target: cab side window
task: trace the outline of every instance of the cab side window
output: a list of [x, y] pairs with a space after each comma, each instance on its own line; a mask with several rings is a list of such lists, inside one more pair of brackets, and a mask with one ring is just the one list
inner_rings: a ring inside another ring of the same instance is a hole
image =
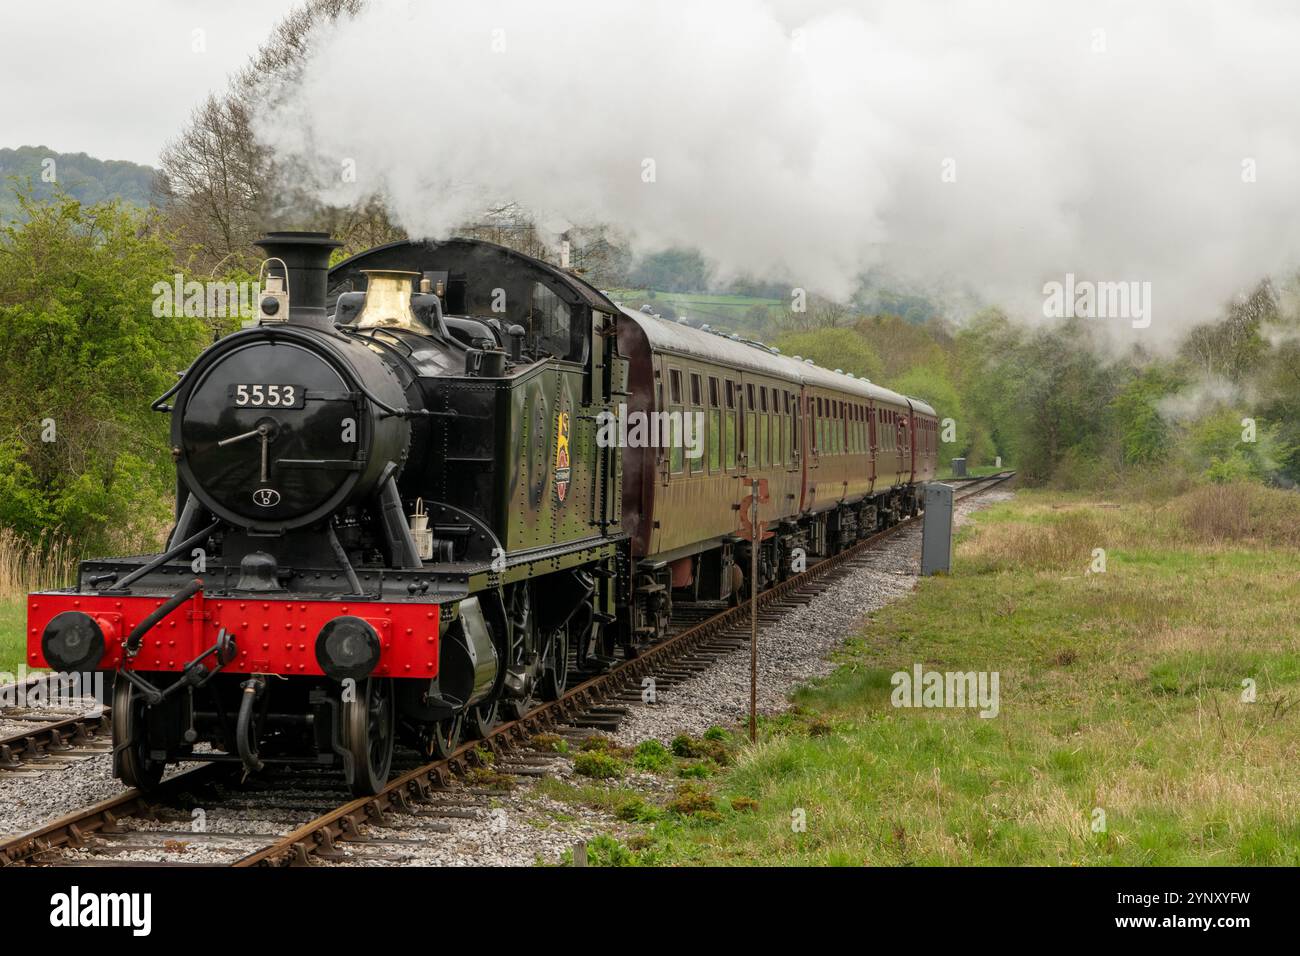
[[554, 292], [540, 282], [533, 283], [531, 301], [525, 319], [525, 330], [528, 342], [534, 354], [540, 357], [545, 356], [578, 362], [586, 359], [586, 338], [581, 329], [575, 330], [570, 306], [559, 298]]

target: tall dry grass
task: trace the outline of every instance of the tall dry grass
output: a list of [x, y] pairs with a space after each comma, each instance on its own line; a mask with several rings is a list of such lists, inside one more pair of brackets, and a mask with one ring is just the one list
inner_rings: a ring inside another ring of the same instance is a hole
[[55, 537], [33, 544], [10, 530], [0, 528], [0, 600], [20, 600], [32, 591], [67, 586], [73, 583], [81, 554], [70, 539]]
[[1293, 547], [1300, 546], [1300, 493], [1247, 482], [1236, 483], [1203, 485], [1172, 501], [1171, 509], [1184, 529], [1199, 543], [1220, 544], [1238, 542], [1249, 542], [1267, 545]]
[[1082, 506], [1053, 513], [1050, 519], [1033, 522], [1010, 522], [991, 524], [980, 529], [980, 533], [964, 546], [963, 560], [969, 569], [977, 573], [1013, 568], [1054, 569], [1083, 569], [1087, 567], [1094, 549], [1107, 542], [1107, 524]]

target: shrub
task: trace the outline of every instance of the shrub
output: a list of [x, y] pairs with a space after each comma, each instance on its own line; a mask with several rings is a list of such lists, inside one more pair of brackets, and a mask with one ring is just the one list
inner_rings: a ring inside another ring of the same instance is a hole
[[570, 751], [567, 741], [559, 735], [553, 734], [539, 734], [533, 736], [530, 742], [535, 749], [562, 754], [566, 754]]
[[623, 775], [625, 765], [617, 758], [601, 750], [581, 751], [574, 760], [574, 769], [578, 774], [597, 779], [620, 779]]
[[697, 756], [695, 749], [695, 742], [688, 734], [680, 734], [672, 740], [670, 745], [673, 754], [680, 757], [692, 757]]
[[637, 866], [636, 856], [616, 839], [608, 835], [602, 834], [587, 843], [587, 854], [588, 864], [594, 866]]
[[629, 822], [644, 823], [654, 822], [662, 817], [663, 813], [658, 807], [648, 803], [641, 799], [633, 797], [618, 805], [615, 810], [615, 815], [618, 819]]
[[730, 754], [724, 742], [720, 739], [707, 737], [707, 731], [704, 739], [695, 739], [686, 734], [678, 735], [672, 742], [671, 747], [672, 751], [676, 756], [688, 758], [706, 758], [712, 760], [721, 767], [730, 764]]
[[637, 745], [634, 751], [633, 764], [636, 769], [648, 772], [656, 772], [666, 769], [672, 765], [672, 755], [666, 747], [657, 740], [646, 740]]
[[682, 816], [697, 816], [704, 813], [717, 814], [716, 802], [710, 793], [694, 784], [688, 783], [679, 786], [673, 799], [669, 801], [666, 807], [669, 811]]

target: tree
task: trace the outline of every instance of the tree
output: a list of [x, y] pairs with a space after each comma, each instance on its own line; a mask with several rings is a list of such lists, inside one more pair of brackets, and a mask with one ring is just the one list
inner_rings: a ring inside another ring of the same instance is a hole
[[1124, 464], [1153, 464], [1166, 459], [1173, 445], [1174, 435], [1172, 427], [1160, 410], [1160, 401], [1177, 392], [1184, 383], [1175, 371], [1164, 365], [1154, 364], [1133, 375], [1110, 403], [1109, 408], [1113, 417], [1115, 437], [1118, 442]]
[[21, 195], [24, 223], [0, 230], [0, 351], [0, 524], [36, 542], [53, 530], [92, 552], [151, 540], [168, 521], [173, 482], [166, 417], [149, 411], [150, 402], [169, 387], [202, 346], [207, 332], [202, 319], [154, 315], [152, 286], [175, 272], [169, 247], [148, 227], [143, 215], [115, 203], [85, 206], [65, 195], [43, 204]]
[[1187, 336], [1182, 346], [1182, 354], [1209, 376], [1220, 376], [1239, 384], [1259, 369], [1268, 346], [1261, 334], [1261, 327], [1278, 319], [1277, 297], [1270, 281], [1264, 279], [1246, 299], [1231, 304], [1224, 319], [1218, 322], [1197, 326]]
[[832, 369], [838, 368], [869, 379], [878, 378], [883, 364], [867, 339], [855, 330], [846, 328], [821, 328], [812, 331], [796, 332], [787, 332], [778, 337], [772, 344], [784, 354], [812, 360], [818, 365]]
[[[194, 269], [213, 275], [230, 268], [252, 267], [260, 258], [251, 244], [275, 217], [272, 196], [278, 184], [282, 189], [294, 180], [291, 171], [278, 169], [272, 156], [257, 143], [252, 131], [251, 117], [266, 78], [286, 75], [302, 60], [313, 27], [360, 11], [365, 0], [308, 0], [284, 18], [245, 68], [234, 76], [225, 94], [212, 96], [193, 111], [186, 129], [163, 149], [155, 199], [164, 212], [169, 230], [177, 238], [181, 258]], [[373, 198], [347, 210], [327, 209], [305, 192], [295, 191], [289, 196], [277, 193], [278, 207], [298, 210], [291, 225], [327, 229], [355, 250], [403, 236], [392, 224], [381, 204]]]

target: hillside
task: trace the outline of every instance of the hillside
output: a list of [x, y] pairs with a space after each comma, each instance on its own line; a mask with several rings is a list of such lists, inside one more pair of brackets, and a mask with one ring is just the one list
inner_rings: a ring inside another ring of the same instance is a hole
[[[155, 172], [153, 168], [127, 161], [98, 159], [83, 153], [61, 153], [42, 146], [23, 146], [16, 149], [0, 148], [0, 222], [12, 221], [19, 212], [14, 190], [29, 179], [35, 198], [49, 199], [57, 187], [82, 203], [94, 203], [116, 198], [128, 204], [141, 207], [149, 206], [151, 199], [151, 187]], [[54, 161], [55, 182], [47, 182], [41, 177], [46, 158]]]

